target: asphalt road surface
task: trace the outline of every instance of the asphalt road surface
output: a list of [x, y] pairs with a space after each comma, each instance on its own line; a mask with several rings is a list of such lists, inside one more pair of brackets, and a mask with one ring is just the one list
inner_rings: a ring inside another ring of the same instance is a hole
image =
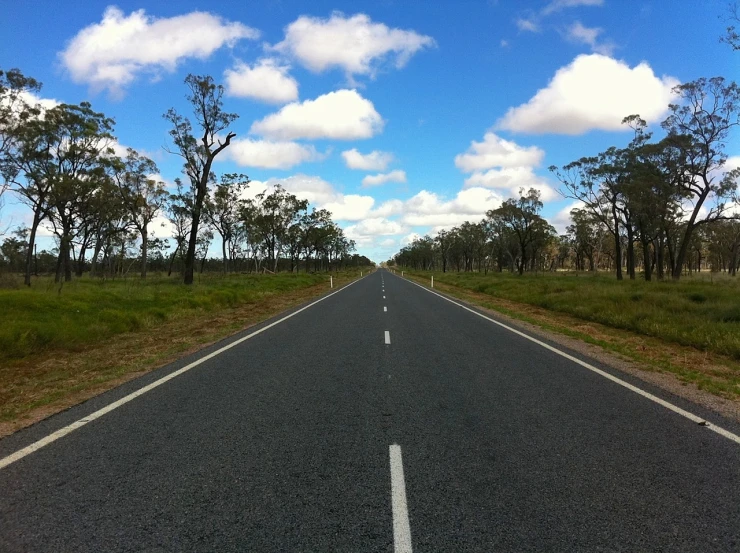
[[[283, 320], [279, 317], [181, 361], [154, 372], [0, 441], [0, 552], [454, 552], [596, 551], [740, 552], [740, 446], [737, 425], [572, 352], [566, 352], [592, 368], [515, 333], [387, 271], [377, 271]], [[647, 398], [625, 383], [653, 395]]]

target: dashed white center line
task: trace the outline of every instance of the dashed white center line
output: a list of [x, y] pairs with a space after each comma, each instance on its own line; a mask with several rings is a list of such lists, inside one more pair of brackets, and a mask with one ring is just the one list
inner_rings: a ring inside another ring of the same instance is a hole
[[391, 476], [391, 491], [393, 522], [394, 544], [394, 549], [395, 553], [412, 553], [412, 547], [409, 518], [407, 504], [403, 466], [401, 449], [400, 445], [394, 444], [389, 447]]
[[390, 339], [390, 335], [389, 331], [385, 331], [385, 344], [389, 344], [391, 343]]
[[387, 312], [387, 306], [384, 306], [384, 312]]
[[386, 297], [384, 294], [383, 299], [386, 299]]

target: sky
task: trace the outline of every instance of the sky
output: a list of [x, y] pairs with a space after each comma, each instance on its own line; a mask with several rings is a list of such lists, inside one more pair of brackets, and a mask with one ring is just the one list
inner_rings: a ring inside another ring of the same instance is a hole
[[[4, 4], [0, 17], [4, 36], [0, 56], [0, 69], [18, 68], [44, 83], [39, 97], [49, 103], [90, 101], [95, 109], [115, 119], [119, 148], [132, 147], [155, 161], [166, 184], [181, 176], [180, 158], [169, 153], [168, 123], [161, 116], [171, 107], [189, 116], [184, 79], [189, 74], [210, 75], [225, 87], [224, 108], [240, 117], [231, 127], [237, 138], [216, 160], [215, 173], [244, 172], [252, 181], [246, 195], [253, 196], [278, 183], [316, 208], [327, 208], [361, 253], [380, 263], [415, 237], [485, 217], [485, 212], [532, 186], [541, 192], [544, 216], [562, 233], [574, 202], [560, 195], [558, 183], [547, 169], [630, 142], [630, 131], [620, 123], [625, 116], [638, 112], [658, 135], [675, 85], [704, 77], [739, 78], [740, 54], [718, 40], [726, 26], [726, 0], [438, 0], [381, 0], [344, 2], [275, 0], [202, 2], [31, 0]], [[28, 224], [29, 211], [10, 196], [2, 212], [3, 224]], [[168, 238], [169, 228], [159, 218], [153, 235]], [[735, 139], [728, 154], [740, 155], [740, 142]]]

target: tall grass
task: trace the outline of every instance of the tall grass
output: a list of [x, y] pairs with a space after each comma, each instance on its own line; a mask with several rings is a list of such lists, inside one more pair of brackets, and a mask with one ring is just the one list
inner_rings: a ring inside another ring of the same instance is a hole
[[181, 316], [195, 316], [199, 312], [210, 312], [255, 302], [266, 297], [325, 283], [328, 289], [328, 276], [319, 274], [295, 274], [255, 275], [204, 275], [192, 286], [182, 285], [180, 279], [154, 276], [147, 279], [101, 280], [82, 278], [60, 286], [45, 278], [34, 280], [32, 288], [14, 287], [0, 289], [0, 363], [55, 350], [74, 351], [111, 338], [122, 333], [155, 328], [164, 321]]
[[[617, 281], [613, 276], [582, 274], [546, 274], [517, 276], [506, 273], [444, 273], [434, 272], [435, 283], [444, 283], [497, 298], [518, 302], [568, 314], [584, 320], [659, 338], [671, 342], [729, 356], [740, 361], [740, 279], [721, 275], [702, 275], [685, 278], [678, 282]], [[415, 275], [428, 277], [430, 273], [414, 273]]]

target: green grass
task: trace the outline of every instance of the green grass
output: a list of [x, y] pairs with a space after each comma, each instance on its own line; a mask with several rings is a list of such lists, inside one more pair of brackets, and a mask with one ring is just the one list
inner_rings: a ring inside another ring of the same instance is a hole
[[[703, 275], [685, 278], [678, 282], [617, 281], [614, 277], [603, 274], [543, 274], [519, 276], [506, 273], [449, 273], [434, 272], [435, 281], [498, 298], [531, 305], [620, 329], [658, 338], [670, 342], [740, 359], [740, 278], [733, 278], [723, 275]], [[431, 273], [412, 272], [414, 276], [428, 278]]]
[[[325, 274], [201, 275], [193, 286], [188, 287], [182, 284], [180, 279], [152, 275], [144, 281], [134, 278], [119, 280], [77, 279], [60, 287], [50, 279], [42, 278], [34, 281], [32, 287], [0, 288], [1, 323], [0, 327], [0, 364], [52, 351], [78, 351], [88, 346], [103, 342], [122, 333], [154, 329], [163, 322], [179, 316], [195, 316], [199, 312], [212, 312], [258, 301], [267, 297], [324, 283], [328, 286], [329, 275]], [[359, 269], [341, 276], [359, 276]]]

